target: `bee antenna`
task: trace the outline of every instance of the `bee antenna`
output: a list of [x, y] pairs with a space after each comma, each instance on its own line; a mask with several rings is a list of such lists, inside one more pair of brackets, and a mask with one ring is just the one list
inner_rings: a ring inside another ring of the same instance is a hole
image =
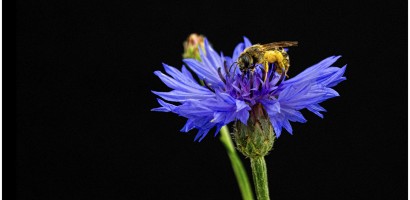
[[[229, 73], [230, 72], [233, 65], [236, 64], [237, 64], [237, 62], [233, 62], [230, 67], [229, 69]], [[235, 71], [234, 70], [234, 72], [235, 72]]]
[[235, 76], [236, 70], [238, 68], [235, 68], [234, 71], [233, 76]]

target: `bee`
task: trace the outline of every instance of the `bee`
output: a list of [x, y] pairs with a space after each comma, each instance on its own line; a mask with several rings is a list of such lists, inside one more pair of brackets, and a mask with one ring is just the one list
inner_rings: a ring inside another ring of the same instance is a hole
[[288, 71], [290, 64], [289, 60], [289, 56], [283, 48], [286, 47], [297, 46], [298, 42], [296, 41], [283, 41], [279, 42], [275, 42], [261, 45], [262, 44], [256, 44], [245, 49], [239, 56], [236, 62], [241, 72], [244, 74], [249, 71], [252, 73], [254, 72], [257, 64], [263, 64], [265, 71], [263, 77], [263, 79], [265, 82], [267, 74], [269, 70], [269, 64], [274, 63], [276, 67], [276, 71], [280, 74], [284, 73], [287, 77], [286, 72]]

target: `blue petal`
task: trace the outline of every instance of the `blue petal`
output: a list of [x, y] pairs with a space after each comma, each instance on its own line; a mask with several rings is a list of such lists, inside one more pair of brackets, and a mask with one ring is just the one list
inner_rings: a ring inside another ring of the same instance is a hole
[[189, 84], [191, 87], [195, 87], [199, 89], [205, 89], [199, 85], [197, 81], [195, 81], [189, 71], [186, 70], [184, 66], [183, 68], [181, 69], [186, 71], [185, 73], [181, 72], [175, 68], [163, 63], [163, 66], [166, 72], [177, 81], [185, 85]]
[[183, 65], [182, 68], [182, 72], [186, 77], [190, 79], [194, 82], [196, 82], [196, 81], [189, 70]]
[[214, 135], [216, 137], [223, 125], [219, 124], [218, 126], [217, 124]]
[[293, 134], [293, 130], [288, 120], [283, 120], [283, 127], [291, 134]]
[[222, 66], [223, 62], [223, 57], [220, 57], [216, 52], [209, 44], [208, 40], [206, 39], [205, 38], [204, 44], [206, 51], [206, 57], [209, 61], [211, 65], [209, 65], [215, 69], [215, 70], [220, 67], [224, 67]]
[[162, 107], [152, 109], [151, 111], [165, 112], [169, 112], [174, 110], [176, 107], [176, 106], [165, 102], [160, 99], [157, 99], [157, 100]]
[[274, 100], [266, 101], [262, 101], [263, 104], [270, 117], [272, 123], [274, 127], [275, 133], [279, 136], [281, 132], [282, 128], [284, 128], [290, 133], [293, 131], [289, 121], [305, 123], [306, 121], [302, 114], [298, 111], [305, 108], [322, 118], [324, 116], [320, 113], [326, 110], [318, 104], [328, 99], [338, 96], [340, 95], [330, 87], [334, 86], [345, 79], [343, 75], [345, 71], [345, 67], [341, 68], [331, 66], [340, 56], [336, 57], [330, 57], [307, 69], [295, 77], [282, 82], [273, 94], [278, 98], [277, 100], [280, 105], [280, 110], [278, 110]]
[[177, 90], [172, 90], [174, 91], [167, 92], [163, 92], [151, 91], [155, 94], [168, 101], [180, 102], [184, 102], [188, 100], [194, 99], [197, 100], [209, 98], [214, 96], [214, 94], [210, 92], [203, 92], [199, 91], [189, 92], [185, 92]]
[[334, 70], [334, 73], [331, 74], [331, 76], [327, 78], [327, 81], [325, 78], [321, 78], [326, 80], [320, 82], [328, 87], [333, 87], [335, 86], [342, 81], [347, 79], [342, 75], [344, 74], [346, 69], [346, 64], [345, 66], [341, 68], [334, 67], [328, 68]]
[[330, 67], [333, 63], [337, 61], [341, 56], [331, 56], [320, 62], [311, 67], [308, 68], [296, 76], [292, 78], [285, 81], [284, 82], [283, 84], [291, 84], [297, 82], [307, 82], [312, 80], [316, 80], [321, 72], [323, 71], [323, 69]]
[[233, 53], [232, 60], [235, 60], [236, 61], [241, 53], [244, 51], [245, 47], [246, 46], [242, 43], [239, 43], [235, 48]]
[[207, 91], [208, 89], [199, 85], [200, 84], [193, 83], [181, 82], [174, 79], [166, 75], [159, 71], [155, 71], [154, 74], [158, 76], [167, 86], [173, 89], [179, 90], [187, 92], [195, 92], [199, 90], [200, 91]]
[[186, 123], [182, 129], [179, 131], [183, 132], [187, 132], [193, 129], [194, 128], [196, 127], [193, 125], [193, 121], [192, 119], [188, 119]]
[[[247, 125], [247, 123], [249, 116], [249, 111], [245, 109], [241, 110], [239, 113], [238, 111], [237, 118], [238, 119], [244, 124]], [[250, 111], [250, 108], [249, 109]]]
[[284, 108], [281, 113], [283, 113], [286, 118], [287, 119], [293, 122], [297, 122], [304, 123], [308, 121], [304, 118], [304, 117], [301, 112], [291, 109]]
[[219, 76], [216, 71], [211, 70], [208, 66], [208, 68], [203, 66], [200, 62], [194, 59], [184, 59], [183, 61], [196, 73], [201, 80], [203, 80], [205, 79], [210, 83], [216, 86], [221, 85], [223, 85], [223, 83], [219, 78]]
[[252, 44], [249, 39], [245, 36], [243, 36], [245, 48], [252, 46]]

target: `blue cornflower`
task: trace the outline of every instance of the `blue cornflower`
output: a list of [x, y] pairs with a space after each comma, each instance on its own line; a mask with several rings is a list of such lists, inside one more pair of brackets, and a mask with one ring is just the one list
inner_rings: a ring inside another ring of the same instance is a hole
[[195, 59], [184, 59], [184, 61], [200, 80], [204, 82], [205, 86], [199, 83], [185, 66], [180, 70], [163, 63], [166, 74], [159, 71], [153, 72], [168, 86], [174, 90], [167, 92], [152, 92], [172, 104], [159, 99], [158, 101], [161, 107], [152, 109], [153, 111], [172, 112], [187, 118], [187, 122], [181, 131], [186, 132], [195, 128], [199, 130], [194, 141], [201, 141], [213, 127], [216, 127], [215, 136], [219, 131], [221, 127], [231, 122], [238, 120], [246, 125], [252, 108], [256, 105], [262, 105], [266, 111], [272, 124], [275, 135], [279, 138], [283, 127], [292, 135], [292, 128], [289, 121], [303, 123], [307, 121], [300, 111], [305, 108], [322, 118], [322, 112], [327, 111], [318, 104], [332, 97], [340, 96], [337, 92], [331, 88], [347, 78], [343, 77], [346, 66], [341, 68], [330, 66], [341, 56], [332, 56], [308, 68], [295, 77], [288, 79], [271, 68], [268, 73], [266, 81], [262, 81], [264, 72], [263, 67], [257, 67], [252, 76], [248, 73], [243, 75], [241, 71], [228, 68], [233, 64], [244, 49], [251, 46], [251, 42], [245, 37], [244, 42], [237, 45], [231, 58], [215, 52], [205, 38], [205, 53], [200, 49], [201, 62]]

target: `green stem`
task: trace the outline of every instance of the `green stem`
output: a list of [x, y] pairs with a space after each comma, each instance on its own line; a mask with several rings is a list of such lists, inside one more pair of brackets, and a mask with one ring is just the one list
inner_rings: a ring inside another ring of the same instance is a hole
[[220, 131], [221, 136], [220, 137], [221, 142], [223, 143], [226, 149], [231, 162], [232, 167], [238, 183], [242, 196], [243, 200], [253, 200], [253, 195], [249, 180], [247, 174], [241, 161], [236, 151], [230, 135], [227, 126], [223, 126], [221, 130]]
[[269, 193], [267, 175], [267, 170], [265, 161], [264, 157], [256, 157], [254, 158], [250, 158], [251, 162], [252, 173], [255, 187], [256, 195], [258, 200], [269, 200]]

